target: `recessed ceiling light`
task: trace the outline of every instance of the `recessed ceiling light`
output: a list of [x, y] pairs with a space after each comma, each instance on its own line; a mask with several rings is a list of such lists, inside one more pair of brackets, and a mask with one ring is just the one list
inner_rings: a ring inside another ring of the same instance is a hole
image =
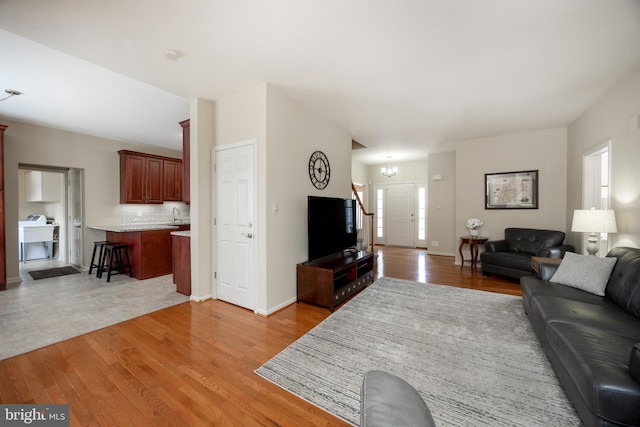
[[176, 60], [180, 57], [180, 53], [174, 50], [166, 50], [164, 53], [166, 57], [172, 60]]

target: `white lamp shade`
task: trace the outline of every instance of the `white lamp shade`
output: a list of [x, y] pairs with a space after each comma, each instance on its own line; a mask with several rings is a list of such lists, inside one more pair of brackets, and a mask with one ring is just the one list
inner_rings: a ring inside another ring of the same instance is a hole
[[576, 232], [599, 233], [617, 233], [617, 228], [614, 211], [612, 210], [600, 210], [592, 209], [590, 210], [575, 210], [574, 212], [571, 231]]

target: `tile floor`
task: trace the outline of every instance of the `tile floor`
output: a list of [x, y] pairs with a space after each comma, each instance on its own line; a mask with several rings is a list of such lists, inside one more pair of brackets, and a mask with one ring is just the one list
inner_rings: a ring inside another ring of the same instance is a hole
[[27, 271], [66, 266], [61, 261], [31, 261], [21, 265], [20, 276], [23, 282], [8, 284], [6, 291], [0, 292], [0, 360], [23, 353], [154, 311], [187, 301], [189, 297], [176, 292], [171, 275], [145, 280], [138, 280], [122, 275], [114, 276], [108, 284], [105, 277], [98, 279], [86, 271], [75, 274], [47, 279], [33, 280]]

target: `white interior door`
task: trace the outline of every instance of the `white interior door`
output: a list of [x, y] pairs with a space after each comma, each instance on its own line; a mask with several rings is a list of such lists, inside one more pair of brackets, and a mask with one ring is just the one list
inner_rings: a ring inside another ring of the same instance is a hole
[[83, 179], [82, 170], [78, 169], [70, 169], [68, 173], [68, 210], [69, 249], [69, 264], [80, 267], [82, 266], [82, 233], [83, 213], [82, 209], [83, 191]]
[[217, 295], [219, 299], [250, 309], [255, 309], [255, 239], [256, 229], [254, 219], [255, 196], [254, 191], [254, 142], [243, 145], [234, 145], [230, 148], [216, 150], [216, 211], [218, 268], [217, 273]]
[[415, 247], [415, 211], [414, 207], [415, 201], [415, 185], [412, 183], [408, 184], [392, 184], [387, 186], [387, 245]]

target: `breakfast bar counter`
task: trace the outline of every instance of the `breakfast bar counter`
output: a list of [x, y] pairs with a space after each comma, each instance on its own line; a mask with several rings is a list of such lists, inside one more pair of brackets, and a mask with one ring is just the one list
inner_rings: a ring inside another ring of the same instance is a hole
[[90, 229], [105, 231], [107, 241], [128, 244], [134, 278], [141, 280], [171, 274], [172, 272], [172, 247], [171, 232], [190, 229], [190, 224], [167, 225], [163, 224], [148, 224], [132, 225], [125, 224], [121, 225], [97, 226], [89, 226]]
[[128, 224], [122, 224], [118, 225], [105, 225], [89, 226], [88, 228], [96, 230], [111, 232], [129, 232], [146, 231], [169, 230], [174, 231], [179, 230], [179, 225], [155, 224], [138, 224], [134, 225]]

